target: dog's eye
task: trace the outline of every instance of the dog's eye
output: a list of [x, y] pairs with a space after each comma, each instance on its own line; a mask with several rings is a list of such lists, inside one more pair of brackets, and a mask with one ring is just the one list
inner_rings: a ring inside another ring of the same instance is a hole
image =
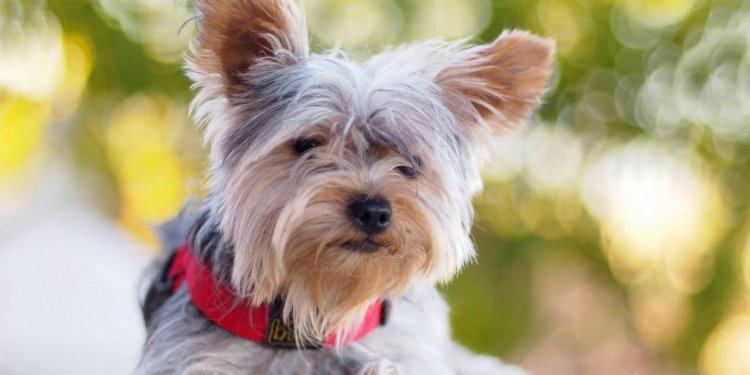
[[401, 166], [397, 167], [397, 169], [401, 174], [408, 178], [416, 178], [419, 173], [417, 169], [411, 167], [405, 166]]
[[302, 138], [295, 141], [294, 146], [295, 151], [299, 156], [314, 148], [321, 146], [322, 144], [321, 142], [315, 139], [311, 138]]

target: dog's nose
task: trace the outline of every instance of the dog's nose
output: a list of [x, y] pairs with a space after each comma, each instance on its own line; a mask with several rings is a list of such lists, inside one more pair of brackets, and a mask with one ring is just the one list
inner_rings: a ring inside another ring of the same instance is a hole
[[391, 211], [389, 202], [382, 199], [360, 199], [352, 202], [349, 206], [350, 213], [355, 224], [359, 229], [368, 235], [377, 234], [382, 232], [389, 226], [391, 217]]

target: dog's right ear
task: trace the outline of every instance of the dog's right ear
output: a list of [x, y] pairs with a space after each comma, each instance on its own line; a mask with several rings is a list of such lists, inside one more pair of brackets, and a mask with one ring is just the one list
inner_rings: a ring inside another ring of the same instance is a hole
[[437, 76], [437, 83], [446, 94], [447, 99], [464, 119], [470, 130], [482, 138], [488, 129], [490, 135], [499, 135], [503, 129], [516, 126], [526, 120], [539, 105], [553, 71], [553, 65], [555, 50], [554, 42], [522, 31], [512, 31], [504, 33], [491, 43], [474, 47], [464, 51], [445, 69]]
[[308, 36], [302, 6], [294, 0], [198, 0], [199, 26], [197, 43], [194, 49], [194, 63], [202, 74], [221, 75], [224, 88], [224, 94], [229, 98], [242, 92], [243, 74], [259, 63], [266, 61], [279, 64], [291, 64], [308, 54]]

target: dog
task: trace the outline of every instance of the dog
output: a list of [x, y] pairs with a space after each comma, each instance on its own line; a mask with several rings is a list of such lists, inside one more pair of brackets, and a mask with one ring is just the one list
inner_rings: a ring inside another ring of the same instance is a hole
[[136, 374], [517, 374], [523, 371], [489, 356], [476, 355], [451, 340], [447, 306], [435, 285], [449, 281], [476, 253], [470, 233], [474, 213], [470, 199], [483, 188], [479, 171], [493, 141], [507, 129], [524, 123], [539, 105], [553, 70], [554, 43], [521, 30], [505, 32], [489, 44], [471, 46], [467, 41], [428, 41], [391, 48], [358, 64], [339, 51], [311, 53], [302, 4], [294, 0], [199, 0], [196, 7], [197, 36], [185, 66], [197, 94], [190, 108], [210, 149], [210, 192], [203, 202], [192, 204], [161, 230], [166, 252], [148, 271], [141, 303], [148, 333]]

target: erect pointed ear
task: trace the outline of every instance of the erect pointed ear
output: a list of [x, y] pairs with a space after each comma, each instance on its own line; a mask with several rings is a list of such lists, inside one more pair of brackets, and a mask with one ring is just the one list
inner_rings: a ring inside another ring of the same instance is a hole
[[198, 0], [199, 28], [197, 43], [194, 49], [194, 63], [202, 73], [213, 74], [217, 73], [222, 76], [226, 95], [230, 96], [242, 87], [242, 74], [267, 57], [278, 63], [292, 63], [308, 54], [308, 36], [302, 7], [294, 0]]
[[504, 33], [492, 43], [471, 48], [461, 52], [455, 61], [438, 75], [436, 79], [438, 84], [447, 96], [447, 102], [454, 107], [462, 121], [474, 128], [484, 128], [485, 124], [494, 135], [504, 128], [517, 125], [527, 119], [540, 103], [553, 70], [554, 42], [522, 31], [512, 31]]

